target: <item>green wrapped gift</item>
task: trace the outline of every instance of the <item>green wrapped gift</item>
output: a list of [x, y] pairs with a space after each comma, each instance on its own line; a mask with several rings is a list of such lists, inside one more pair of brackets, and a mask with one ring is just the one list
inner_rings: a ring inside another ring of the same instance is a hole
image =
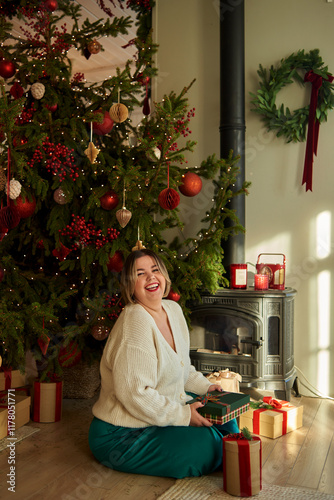
[[197, 411], [204, 417], [208, 419], [212, 423], [221, 425], [237, 417], [249, 409], [250, 396], [240, 393], [213, 391], [214, 392], [209, 392], [203, 396], [198, 396], [187, 403], [190, 404], [196, 402], [202, 402], [205, 406], [198, 408]]

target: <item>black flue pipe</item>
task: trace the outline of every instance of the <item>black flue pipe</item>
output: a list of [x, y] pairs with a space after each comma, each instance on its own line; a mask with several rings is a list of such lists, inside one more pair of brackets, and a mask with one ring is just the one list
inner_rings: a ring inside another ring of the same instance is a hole
[[[244, 0], [220, 0], [220, 148], [221, 158], [227, 158], [231, 149], [234, 155], [240, 155], [240, 160], [238, 164], [240, 171], [233, 189], [237, 190], [241, 188], [245, 178], [245, 75], [244, 52]], [[224, 252], [223, 266], [228, 272], [231, 263], [245, 263], [245, 237], [244, 233], [231, 236], [227, 241], [221, 241]], [[235, 211], [241, 225], [245, 227], [245, 196], [241, 195], [231, 199], [229, 207]]]

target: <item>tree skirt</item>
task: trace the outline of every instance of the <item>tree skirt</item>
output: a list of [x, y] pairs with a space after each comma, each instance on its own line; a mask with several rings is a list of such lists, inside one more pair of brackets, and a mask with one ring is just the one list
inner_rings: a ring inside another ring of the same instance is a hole
[[[241, 498], [227, 494], [223, 489], [223, 478], [214, 476], [203, 476], [199, 478], [194, 478], [178, 479], [175, 484], [171, 487], [163, 494], [156, 500], [218, 500], [226, 498]], [[272, 485], [263, 485], [261, 492], [257, 495], [246, 498], [257, 500], [272, 500], [275, 498], [289, 500], [309, 500], [313, 499], [320, 500], [334, 500], [334, 496], [308, 489], [303, 488], [287, 487]]]

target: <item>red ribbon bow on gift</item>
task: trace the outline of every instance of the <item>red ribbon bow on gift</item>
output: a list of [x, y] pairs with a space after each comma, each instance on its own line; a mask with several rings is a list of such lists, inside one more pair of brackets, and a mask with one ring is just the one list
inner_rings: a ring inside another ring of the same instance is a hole
[[273, 407], [278, 409], [281, 408], [287, 404], [289, 403], [286, 401], [279, 401], [271, 397], [263, 397], [263, 403], [270, 405]]
[[[307, 141], [302, 184], [306, 184], [306, 191], [312, 190], [313, 163], [314, 155], [317, 155], [318, 140], [320, 123], [316, 116], [316, 112], [318, 100], [318, 94], [323, 82], [323, 77], [310, 70], [305, 74], [304, 81], [312, 84], [311, 100], [310, 102]], [[332, 82], [334, 78], [332, 75], [327, 75], [326, 80]]]

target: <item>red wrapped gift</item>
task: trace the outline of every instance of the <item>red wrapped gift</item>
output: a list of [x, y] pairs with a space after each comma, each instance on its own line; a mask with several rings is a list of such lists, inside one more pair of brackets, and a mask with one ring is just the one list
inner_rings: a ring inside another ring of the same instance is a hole
[[33, 391], [33, 413], [32, 417], [33, 421], [46, 423], [59, 421], [61, 419], [62, 409], [62, 381], [54, 382], [41, 382], [35, 381]]
[[303, 424], [303, 407], [301, 406], [297, 407], [286, 401], [274, 399], [270, 397], [264, 397], [262, 402], [250, 403], [250, 409], [240, 417], [239, 427], [247, 426], [254, 433], [273, 439], [277, 438], [302, 426]]
[[224, 490], [229, 494], [236, 496], [246, 497], [255, 495], [261, 491], [262, 487], [262, 444], [259, 436], [252, 436], [251, 440], [246, 439], [242, 433], [229, 435], [223, 438], [223, 479]]
[[26, 385], [25, 384], [25, 375], [22, 375], [20, 371], [18, 370], [12, 370], [12, 368], [8, 367], [1, 367], [0, 370], [0, 389], [1, 391], [10, 389], [11, 388], [15, 388]]

